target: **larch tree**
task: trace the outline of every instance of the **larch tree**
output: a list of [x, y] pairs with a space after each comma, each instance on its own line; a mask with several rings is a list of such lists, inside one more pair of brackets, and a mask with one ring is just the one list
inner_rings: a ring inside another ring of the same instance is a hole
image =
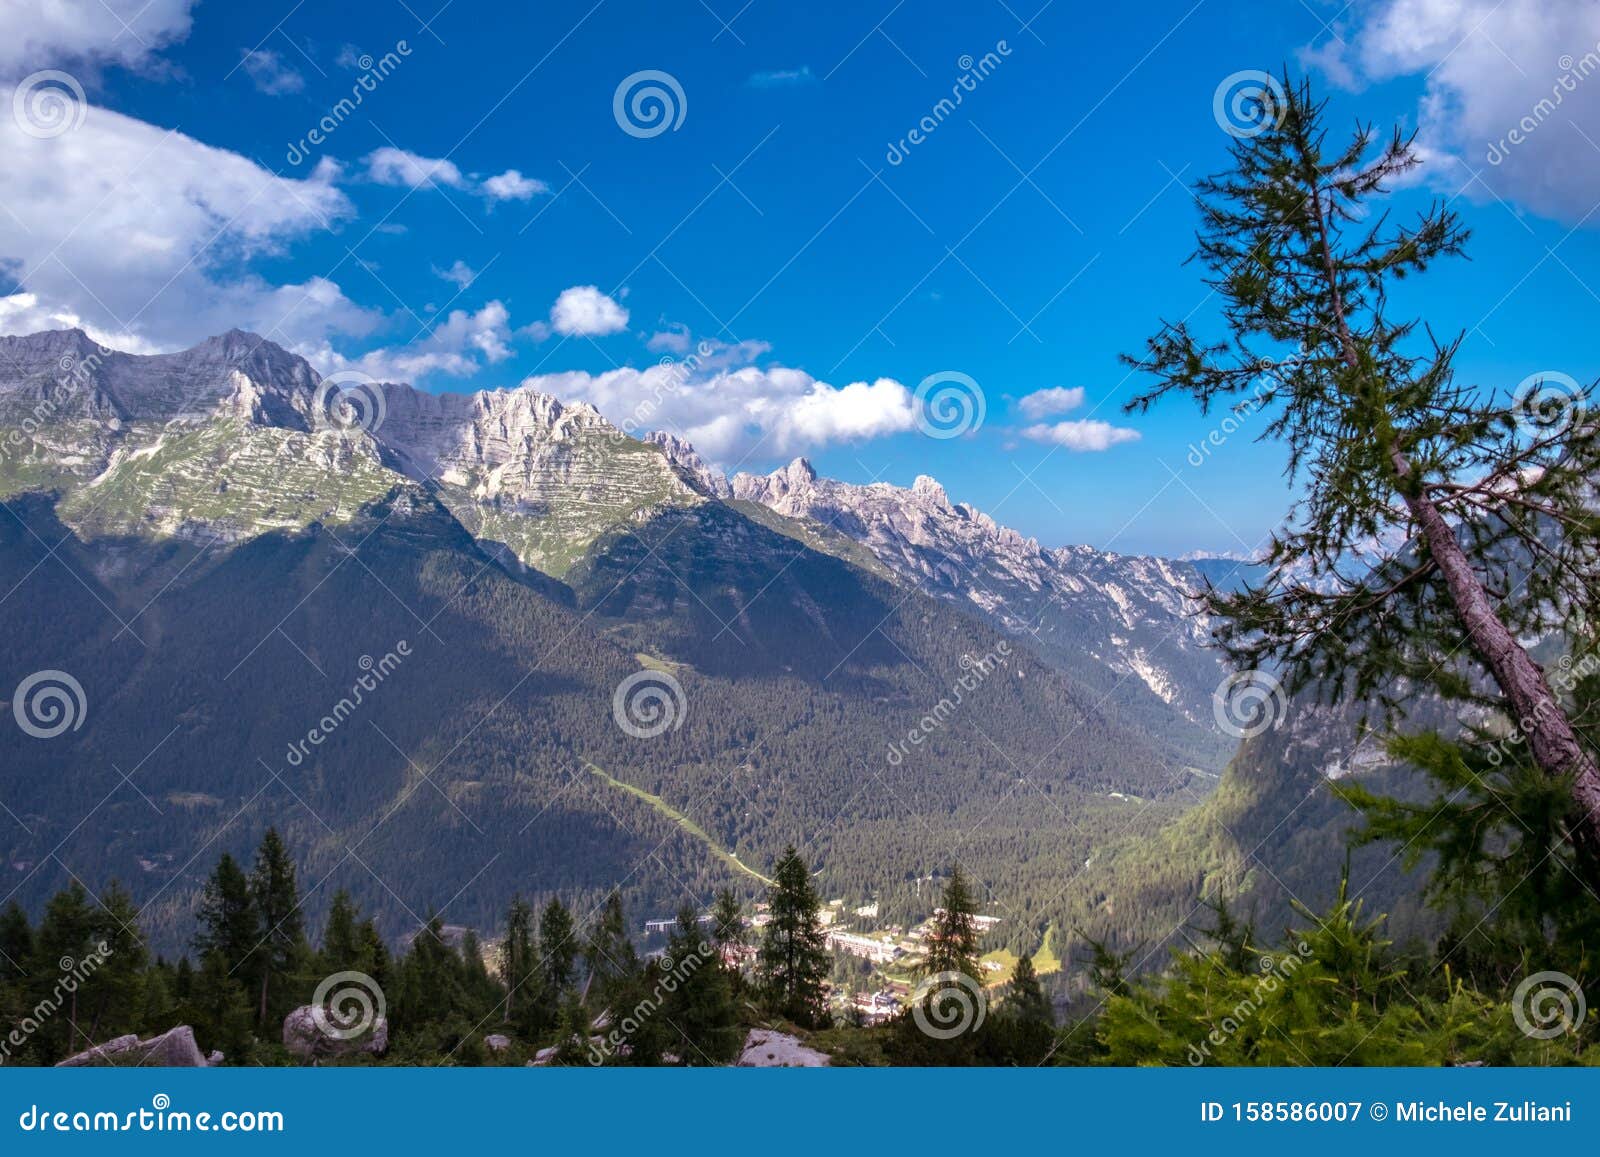
[[1287, 77], [1263, 86], [1257, 123], [1233, 141], [1230, 169], [1197, 184], [1201, 221], [1195, 258], [1220, 305], [1227, 337], [1205, 340], [1184, 321], [1165, 325], [1128, 364], [1156, 379], [1127, 409], [1141, 412], [1172, 394], [1189, 395], [1205, 410], [1225, 403], [1239, 422], [1261, 421], [1261, 437], [1286, 446], [1289, 477], [1302, 491], [1264, 556], [1267, 578], [1240, 591], [1209, 590], [1202, 603], [1220, 621], [1219, 640], [1238, 667], [1281, 673], [1290, 693], [1309, 688], [1332, 700], [1352, 696], [1392, 723], [1404, 702], [1426, 687], [1490, 720], [1570, 802], [1563, 828], [1578, 871], [1600, 888], [1600, 769], [1576, 719], [1569, 687], [1553, 684], [1526, 644], [1575, 623], [1600, 623], [1600, 523], [1593, 500], [1600, 441], [1591, 388], [1535, 375], [1516, 390], [1488, 390], [1458, 384], [1452, 367], [1462, 336], [1442, 341], [1417, 319], [1395, 317], [1390, 294], [1397, 284], [1463, 252], [1468, 233], [1446, 204], [1435, 202], [1409, 222], [1395, 222], [1385, 201], [1423, 161], [1411, 138], [1358, 125], [1348, 139], [1330, 140], [1325, 105]]

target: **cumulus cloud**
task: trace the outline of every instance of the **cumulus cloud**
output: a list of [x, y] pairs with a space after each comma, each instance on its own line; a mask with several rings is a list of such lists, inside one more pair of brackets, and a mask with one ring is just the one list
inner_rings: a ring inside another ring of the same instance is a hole
[[1037, 421], [1046, 417], [1069, 412], [1081, 406], [1085, 400], [1085, 390], [1081, 387], [1056, 387], [1036, 391], [1021, 398], [1018, 404], [1022, 412], [1029, 418]]
[[431, 377], [469, 377], [487, 365], [501, 363], [511, 356], [513, 335], [508, 308], [496, 299], [476, 311], [455, 309], [428, 330], [401, 344], [379, 347], [354, 358], [341, 355], [326, 341], [316, 348], [297, 349], [324, 373], [351, 368], [383, 381], [415, 383]]
[[681, 355], [689, 350], [691, 343], [691, 334], [688, 327], [679, 323], [668, 323], [646, 340], [646, 347], [653, 352]]
[[194, 0], [53, 0], [49, 3], [0, 3], [0, 78], [14, 79], [44, 67], [113, 64], [135, 69], [150, 66], [160, 48], [188, 37]]
[[[524, 384], [562, 398], [590, 402], [615, 423], [636, 436], [659, 428], [689, 439], [708, 460], [734, 467], [751, 454], [782, 456], [819, 449], [833, 443], [858, 441], [914, 430], [917, 422], [912, 392], [891, 378], [836, 387], [795, 368], [746, 366], [706, 370], [698, 352], [689, 360], [642, 369], [624, 368], [599, 374], [580, 372], [548, 374], [527, 379]], [[707, 362], [739, 356], [745, 347], [708, 345]]]
[[1494, 195], [1560, 221], [1576, 224], [1594, 210], [1600, 178], [1600, 5], [1584, 0], [1371, 0], [1358, 10], [1355, 26], [1339, 30], [1343, 39], [1302, 57], [1336, 84], [1352, 87], [1414, 74], [1427, 77], [1418, 119], [1420, 140], [1430, 160], [1430, 176], [1441, 188], [1479, 199]]
[[1119, 444], [1139, 440], [1139, 432], [1130, 428], [1118, 427], [1104, 421], [1093, 419], [1077, 419], [1048, 424], [1036, 424], [1023, 429], [1023, 436], [1033, 441], [1049, 443], [1077, 452], [1099, 452]]
[[559, 295], [550, 312], [551, 325], [555, 332], [564, 336], [591, 337], [616, 333], [626, 328], [629, 318], [629, 311], [593, 285], [569, 287]]
[[449, 268], [432, 267], [433, 273], [440, 278], [456, 285], [463, 290], [469, 287], [479, 274], [466, 263], [458, 258]]
[[243, 54], [242, 66], [258, 90], [269, 95], [282, 95], [302, 92], [305, 86], [304, 76], [284, 63], [283, 59], [274, 50], [258, 49]]
[[[14, 117], [0, 117], [0, 205], [0, 255], [8, 259], [12, 292], [0, 313], [0, 324], [13, 333], [34, 327], [38, 318], [73, 316], [120, 348], [175, 348], [239, 324], [290, 343], [315, 342], [331, 333], [364, 334], [382, 319], [353, 304], [333, 281], [318, 277], [293, 285], [271, 285], [249, 271], [251, 259], [282, 254], [291, 243], [327, 229], [353, 214], [351, 203], [336, 186], [337, 166], [325, 160], [306, 178], [279, 177], [249, 159], [103, 108], [88, 106], [78, 126], [49, 140], [32, 137]], [[0, 85], [0, 107], [12, 104], [12, 91]]]
[[550, 191], [547, 183], [541, 180], [524, 177], [520, 170], [509, 169], [503, 173], [488, 178], [482, 184], [483, 193], [492, 201], [526, 201]]
[[386, 146], [375, 150], [365, 158], [368, 178], [379, 184], [391, 186], [416, 188], [445, 186], [464, 190], [469, 183], [458, 167], [447, 159], [430, 158], [395, 147]]

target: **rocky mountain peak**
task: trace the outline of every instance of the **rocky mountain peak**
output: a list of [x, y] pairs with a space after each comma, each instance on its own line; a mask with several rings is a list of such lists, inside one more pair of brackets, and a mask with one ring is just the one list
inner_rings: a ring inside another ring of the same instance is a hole
[[670, 463], [706, 494], [725, 499], [733, 497], [727, 477], [719, 470], [707, 464], [689, 442], [672, 433], [659, 431], [644, 434], [643, 441], [660, 447]]

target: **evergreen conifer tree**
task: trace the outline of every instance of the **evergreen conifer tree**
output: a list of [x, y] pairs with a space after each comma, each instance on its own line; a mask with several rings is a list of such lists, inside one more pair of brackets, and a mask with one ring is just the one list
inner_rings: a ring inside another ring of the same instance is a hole
[[773, 869], [773, 882], [768, 890], [769, 920], [758, 956], [758, 973], [765, 1002], [773, 1011], [803, 1026], [816, 1026], [824, 1022], [826, 1013], [824, 986], [832, 965], [820, 919], [820, 900], [812, 884], [808, 869], [791, 843]]

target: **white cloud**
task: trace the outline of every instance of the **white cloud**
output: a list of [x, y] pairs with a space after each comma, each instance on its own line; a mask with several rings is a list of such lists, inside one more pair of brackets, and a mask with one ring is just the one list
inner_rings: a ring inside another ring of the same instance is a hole
[[[314, 342], [332, 333], [366, 334], [382, 319], [350, 302], [336, 283], [320, 278], [274, 287], [248, 271], [251, 259], [282, 254], [291, 243], [324, 230], [353, 214], [353, 207], [335, 184], [338, 166], [324, 161], [304, 180], [277, 176], [249, 159], [106, 109], [89, 106], [77, 127], [48, 140], [29, 136], [12, 116], [0, 117], [0, 204], [0, 251], [18, 285], [0, 313], [0, 325], [19, 333], [41, 316], [75, 316], [115, 346], [175, 348], [239, 325], [292, 344]], [[10, 107], [13, 94], [0, 86], [0, 107]]]
[[567, 336], [592, 337], [616, 333], [626, 328], [629, 318], [629, 311], [594, 286], [571, 286], [559, 295], [550, 312], [551, 324], [555, 332]]
[[102, 329], [64, 304], [46, 305], [35, 293], [19, 292], [0, 298], [0, 334], [25, 334], [49, 330], [82, 329], [99, 345], [131, 353], [142, 354], [161, 352], [161, 347], [118, 331]]
[[44, 67], [110, 64], [139, 69], [151, 64], [158, 49], [187, 37], [195, 0], [50, 0], [44, 3], [9, 0], [0, 4], [0, 77], [15, 79]]
[[526, 201], [550, 191], [547, 183], [541, 180], [524, 177], [519, 170], [509, 169], [503, 173], [488, 178], [482, 184], [482, 191], [493, 201], [505, 201], [509, 200]]
[[[793, 368], [751, 366], [685, 374], [687, 362], [637, 369], [629, 367], [594, 375], [582, 372], [547, 374], [527, 379], [524, 384], [565, 399], [589, 401], [614, 422], [636, 436], [655, 429], [675, 432], [691, 441], [708, 460], [735, 467], [752, 453], [776, 457], [817, 449], [832, 443], [858, 441], [915, 430], [916, 412], [911, 391], [891, 378], [836, 387]], [[740, 347], [726, 346], [717, 351], [727, 357]]]
[[399, 148], [385, 146], [374, 151], [365, 158], [368, 178], [382, 185], [414, 188], [448, 186], [452, 188], [465, 189], [468, 183], [458, 167], [447, 159], [428, 158]]
[[1097, 419], [1077, 419], [1048, 424], [1038, 424], [1025, 428], [1022, 432], [1023, 436], [1034, 441], [1051, 443], [1076, 452], [1099, 452], [1119, 444], [1139, 440], [1139, 432], [1130, 428], [1118, 427]]
[[1085, 399], [1085, 390], [1081, 387], [1056, 387], [1036, 391], [1021, 398], [1018, 404], [1020, 409], [1027, 417], [1036, 421], [1043, 418], [1068, 412], [1081, 406]]
[[1600, 5], [1582, 0], [1374, 0], [1360, 10], [1356, 28], [1340, 30], [1347, 49], [1306, 52], [1302, 58], [1323, 70], [1332, 82], [1349, 87], [1411, 75], [1426, 75], [1426, 89], [1419, 112], [1420, 141], [1431, 160], [1429, 178], [1450, 193], [1462, 188], [1470, 198], [1494, 195], [1560, 221], [1576, 223], [1593, 210], [1600, 186], [1600, 155], [1591, 142], [1600, 138]]
[[305, 84], [304, 77], [286, 64], [276, 52], [264, 49], [257, 49], [245, 53], [241, 66], [260, 91], [269, 95], [283, 95], [303, 91]]
[[689, 350], [691, 343], [691, 334], [688, 327], [679, 323], [668, 323], [660, 330], [650, 336], [646, 342], [646, 347], [653, 352], [681, 355]]
[[440, 278], [456, 285], [463, 290], [469, 287], [479, 274], [462, 260], [457, 259], [447, 270], [436, 266], [432, 268], [433, 273]]
[[343, 357], [326, 342], [314, 349], [297, 349], [324, 373], [342, 369], [357, 369], [379, 380], [414, 383], [434, 376], [469, 377], [488, 364], [496, 364], [510, 358], [513, 333], [507, 308], [499, 300], [490, 301], [477, 311], [453, 310], [426, 333], [419, 333], [403, 344], [378, 348], [357, 357]]
[[813, 83], [816, 79], [809, 66], [797, 68], [763, 71], [752, 74], [747, 82], [751, 87], [766, 88], [797, 87]]

